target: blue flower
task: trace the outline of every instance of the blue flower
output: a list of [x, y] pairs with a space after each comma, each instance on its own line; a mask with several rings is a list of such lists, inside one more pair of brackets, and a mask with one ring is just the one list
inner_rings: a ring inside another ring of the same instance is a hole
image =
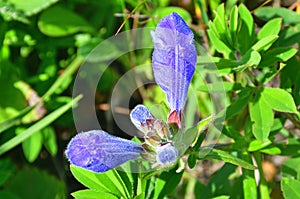
[[[65, 153], [71, 164], [96, 172], [103, 172], [116, 167], [128, 161], [141, 157], [149, 161], [153, 168], [157, 168], [161, 169], [170, 167], [176, 163], [178, 158], [178, 152], [173, 143], [173, 137], [171, 129], [164, 121], [155, 118], [147, 108], [143, 105], [139, 105], [134, 108], [130, 114], [130, 118], [133, 124], [143, 133], [144, 143], [140, 145], [132, 141], [113, 136], [101, 130], [96, 130], [80, 133], [73, 138], [70, 142]], [[178, 14], [172, 13], [161, 20], [152, 34], [154, 45], [154, 49], [152, 61], [155, 80], [165, 93], [170, 106], [168, 119], [168, 123], [175, 123], [181, 129], [181, 114], [186, 102], [187, 94], [190, 82], [194, 73], [196, 61], [196, 51], [193, 42], [193, 34], [184, 21]]]
[[130, 160], [138, 158], [143, 151], [142, 146], [132, 141], [113, 136], [101, 130], [94, 130], [90, 131], [77, 134], [70, 142], [65, 153], [71, 164], [90, 170], [96, 172], [104, 172], [108, 170], [116, 167]]
[[152, 33], [152, 37], [154, 44], [154, 50], [152, 59], [152, 63], [155, 80], [165, 93], [170, 106], [170, 110], [168, 119], [168, 123], [175, 123], [181, 128], [181, 113], [186, 101], [189, 85], [194, 73], [197, 56], [195, 47], [193, 44], [193, 34], [182, 18], [177, 13], [172, 13], [160, 21], [156, 28], [155, 32]]

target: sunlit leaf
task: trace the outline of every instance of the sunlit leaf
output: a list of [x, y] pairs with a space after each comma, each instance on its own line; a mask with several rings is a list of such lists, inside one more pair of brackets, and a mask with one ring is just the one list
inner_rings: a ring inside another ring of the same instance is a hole
[[259, 40], [265, 37], [272, 35], [278, 35], [280, 31], [281, 25], [281, 23], [282, 19], [280, 18], [276, 18], [278, 19], [274, 19], [269, 21], [262, 27], [257, 36], [258, 40]]
[[74, 192], [71, 195], [76, 199], [99, 199], [99, 196], [106, 199], [116, 199], [120, 198], [111, 193], [106, 192], [99, 190], [82, 190]]
[[85, 169], [71, 165], [71, 171], [75, 178], [84, 185], [90, 189], [103, 191], [114, 195], [118, 197], [128, 197], [129, 193], [124, 183], [116, 170], [113, 169], [103, 173], [95, 173]]
[[43, 12], [40, 16], [38, 22], [38, 26], [42, 33], [43, 33], [48, 36], [57, 37], [73, 34], [80, 31], [89, 32], [93, 31], [93, 29], [87, 22], [87, 21], [80, 16], [73, 12], [61, 6], [57, 5], [50, 8]]
[[296, 113], [297, 111], [297, 109], [294, 101], [292, 96], [286, 91], [282, 89], [278, 88], [264, 88], [262, 92], [261, 91], [261, 96], [264, 101], [268, 106], [274, 110], [282, 112], [287, 112]]
[[240, 166], [246, 169], [254, 170], [256, 167], [245, 161], [237, 157], [223, 151], [215, 149], [201, 148], [198, 153], [200, 154], [203, 153], [207, 153], [207, 155], [203, 158], [201, 159], [216, 159], [221, 160], [227, 163], [230, 163], [235, 165]]
[[282, 178], [281, 183], [281, 189], [285, 198], [300, 198], [300, 191], [299, 193], [300, 187], [300, 181], [298, 180], [286, 178]]
[[255, 100], [250, 103], [249, 106], [249, 111], [252, 124], [252, 130], [255, 137], [262, 142], [263, 142], [268, 138], [270, 131], [271, 128], [273, 124], [274, 119], [274, 115], [272, 110], [268, 105], [262, 98], [263, 97], [259, 97], [259, 92], [258, 95]]
[[26, 16], [30, 16], [35, 14], [48, 7], [57, 2], [59, 1], [57, 0], [32, 0], [28, 1], [16, 0], [7, 0], [10, 2], [14, 4], [16, 8], [21, 10], [24, 11], [24, 12]]

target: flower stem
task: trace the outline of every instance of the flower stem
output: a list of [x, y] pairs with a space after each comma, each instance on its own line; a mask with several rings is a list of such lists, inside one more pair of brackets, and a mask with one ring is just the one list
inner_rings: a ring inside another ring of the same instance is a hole
[[262, 165], [262, 154], [259, 152], [254, 152], [254, 157], [257, 164], [258, 170], [259, 168], [260, 179], [259, 186], [260, 198], [263, 199], [270, 199], [269, 191], [267, 183], [265, 179], [263, 170]]

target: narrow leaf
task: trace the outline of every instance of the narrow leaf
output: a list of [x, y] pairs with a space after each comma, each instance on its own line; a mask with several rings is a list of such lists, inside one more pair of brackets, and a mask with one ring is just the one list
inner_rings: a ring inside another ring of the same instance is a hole
[[252, 152], [257, 151], [266, 147], [270, 145], [271, 144], [273, 143], [269, 140], [264, 140], [266, 141], [262, 142], [259, 140], [252, 140], [254, 141], [250, 142], [248, 149], [248, 151]]
[[254, 22], [253, 18], [251, 14], [247, 8], [244, 4], [241, 4], [238, 8], [240, 28], [237, 36], [238, 40], [239, 48], [241, 52], [242, 55], [246, 53], [251, 47], [255, 41], [256, 40], [255, 36], [254, 27]]
[[233, 39], [234, 41], [235, 39], [237, 35], [236, 35], [238, 31], [237, 32], [238, 28], [238, 10], [237, 6], [234, 6], [231, 11], [230, 18], [230, 30], [231, 36]]
[[225, 58], [229, 58], [229, 55], [232, 51], [224, 42], [220, 40], [214, 32], [210, 29], [206, 31], [208, 32], [207, 33], [210, 40], [212, 44], [212, 46], [214, 46], [218, 52], [223, 53]]
[[120, 198], [116, 196], [111, 193], [106, 192], [99, 190], [81, 190], [79, 191], [73, 192], [71, 195], [76, 199], [99, 199], [99, 196], [101, 196], [101, 198], [110, 199], [116, 199]]
[[256, 167], [249, 163], [245, 161], [230, 154], [220, 150], [215, 149], [201, 148], [198, 153], [199, 155], [202, 153], [207, 153], [207, 155], [202, 159], [216, 159], [221, 160], [225, 162], [230, 163], [235, 165], [240, 166], [246, 169], [252, 170], [256, 169]]
[[74, 100], [59, 108], [45, 117], [44, 118], [33, 125], [31, 126], [22, 133], [9, 140], [0, 146], [0, 155], [1, 155], [13, 148], [28, 138], [32, 135], [50, 124], [54, 121], [78, 102], [82, 97], [83, 96], [79, 95]]
[[16, 125], [20, 124], [23, 117], [32, 110], [34, 109], [35, 105], [34, 106], [30, 106], [23, 109], [24, 110], [19, 111], [18, 115], [16, 115], [16, 116], [12, 118], [7, 120], [4, 122], [0, 124], [0, 133], [1, 133], [13, 126]]
[[266, 50], [272, 45], [270, 44], [272, 44], [280, 37], [277, 35], [271, 35], [267, 36], [261, 39], [255, 43], [252, 47], [252, 49], [259, 52], [259, 51]]

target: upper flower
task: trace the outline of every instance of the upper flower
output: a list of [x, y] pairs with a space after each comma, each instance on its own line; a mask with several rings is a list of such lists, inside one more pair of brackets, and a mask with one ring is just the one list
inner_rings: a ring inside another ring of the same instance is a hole
[[193, 34], [183, 19], [176, 13], [172, 13], [161, 20], [157, 26], [155, 32], [152, 32], [152, 37], [154, 44], [154, 50], [152, 59], [152, 63], [155, 80], [165, 93], [170, 106], [170, 110], [168, 120], [169, 123], [176, 123], [181, 128], [181, 112], [185, 104], [187, 98], [187, 94], [190, 82], [194, 73], [197, 56], [195, 47], [193, 43]]

